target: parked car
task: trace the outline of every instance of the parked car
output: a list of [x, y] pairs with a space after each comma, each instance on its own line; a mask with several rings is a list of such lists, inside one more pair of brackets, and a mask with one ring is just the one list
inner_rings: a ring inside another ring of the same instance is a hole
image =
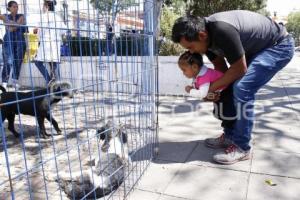
[[296, 52], [300, 52], [300, 46], [296, 47], [295, 46], [295, 50]]

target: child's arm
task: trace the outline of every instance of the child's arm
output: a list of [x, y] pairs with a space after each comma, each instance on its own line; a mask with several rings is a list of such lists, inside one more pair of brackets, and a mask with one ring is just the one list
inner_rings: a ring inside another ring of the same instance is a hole
[[189, 92], [192, 97], [201, 98], [201, 99], [207, 96], [210, 84], [211, 83], [204, 83], [206, 84], [202, 84], [199, 88], [200, 89], [191, 89], [190, 92]]

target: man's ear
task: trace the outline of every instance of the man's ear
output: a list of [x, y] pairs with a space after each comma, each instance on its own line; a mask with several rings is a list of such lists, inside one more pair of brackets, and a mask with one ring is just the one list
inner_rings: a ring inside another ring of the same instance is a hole
[[193, 65], [192, 63], [192, 69], [195, 71], [197, 71], [199, 67], [195, 62]]
[[208, 37], [208, 35], [206, 31], [200, 31], [198, 34], [199, 41], [206, 41]]

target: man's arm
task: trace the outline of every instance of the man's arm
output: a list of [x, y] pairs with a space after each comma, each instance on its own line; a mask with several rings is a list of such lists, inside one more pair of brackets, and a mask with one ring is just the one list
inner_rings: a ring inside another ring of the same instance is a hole
[[223, 73], [225, 73], [228, 69], [228, 67], [224, 58], [225, 57], [217, 56], [214, 60], [210, 61], [213, 63], [214, 67], [214, 69]]
[[213, 92], [223, 87], [228, 85], [244, 76], [247, 70], [247, 66], [245, 56], [243, 55], [242, 57], [232, 64], [224, 74], [224, 76], [219, 79], [213, 83], [212, 83], [210, 87], [209, 92]]

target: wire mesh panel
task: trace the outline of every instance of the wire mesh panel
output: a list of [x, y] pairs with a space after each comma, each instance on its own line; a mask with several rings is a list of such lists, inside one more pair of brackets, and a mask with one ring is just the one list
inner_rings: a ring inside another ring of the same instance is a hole
[[35, 0], [21, 0], [17, 1], [1, 1], [1, 49], [3, 53], [0, 59], [2, 77], [0, 107], [1, 112], [0, 141], [0, 199], [125, 199], [145, 171], [157, 148], [157, 114], [156, 110], [157, 86], [157, 59], [155, 55], [156, 32], [159, 4], [151, 0], [72, 0], [51, 1]]

